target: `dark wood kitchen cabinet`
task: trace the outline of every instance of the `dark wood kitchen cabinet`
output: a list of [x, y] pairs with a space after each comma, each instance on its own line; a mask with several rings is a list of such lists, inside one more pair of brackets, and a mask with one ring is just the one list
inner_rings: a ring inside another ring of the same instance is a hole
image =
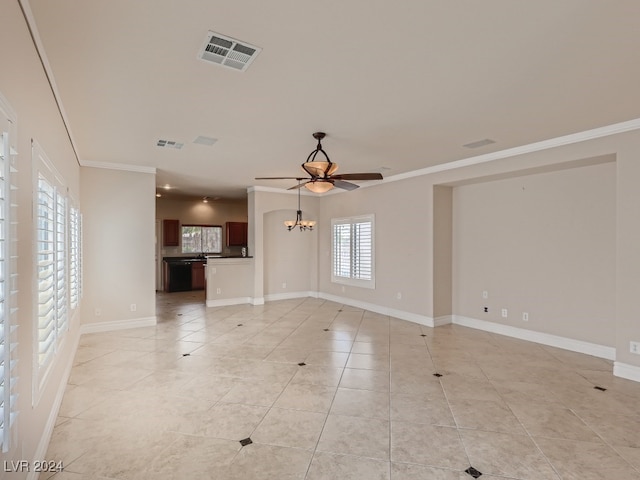
[[179, 246], [180, 234], [180, 229], [179, 220], [165, 219], [163, 222], [163, 246]]
[[205, 266], [205, 262], [191, 262], [191, 290], [201, 290], [205, 289], [205, 273], [206, 269]]
[[247, 246], [247, 239], [248, 223], [244, 222], [226, 222], [226, 242], [227, 246]]

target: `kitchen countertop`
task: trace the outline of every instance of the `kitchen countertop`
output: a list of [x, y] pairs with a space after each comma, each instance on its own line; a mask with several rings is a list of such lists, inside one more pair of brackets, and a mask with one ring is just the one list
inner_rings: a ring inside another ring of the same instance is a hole
[[252, 256], [232, 255], [208, 255], [204, 257], [190, 257], [186, 256], [182, 257], [163, 257], [163, 261], [175, 263], [186, 262], [205, 262], [209, 259], [243, 258], [253, 258]]

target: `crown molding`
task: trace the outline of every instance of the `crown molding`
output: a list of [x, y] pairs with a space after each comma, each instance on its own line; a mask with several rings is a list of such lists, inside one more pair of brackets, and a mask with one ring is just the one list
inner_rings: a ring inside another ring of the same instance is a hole
[[148, 167], [136, 165], [122, 164], [116, 163], [102, 162], [82, 161], [80, 166], [85, 167], [98, 168], [114, 170], [119, 170], [142, 173], [147, 173], [156, 174], [156, 167]]
[[568, 145], [640, 129], [640, 118], [614, 124], [577, 133], [554, 138], [521, 146], [467, 158], [459, 160], [436, 165], [413, 171], [395, 175], [385, 178], [382, 182], [391, 182], [471, 166], [486, 163], [497, 160]]

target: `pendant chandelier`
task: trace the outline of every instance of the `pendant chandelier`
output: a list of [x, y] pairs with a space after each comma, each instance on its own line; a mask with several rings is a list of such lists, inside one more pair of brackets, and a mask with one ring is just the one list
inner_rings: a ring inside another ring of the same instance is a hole
[[296, 227], [300, 227], [300, 231], [309, 230], [313, 230], [313, 228], [316, 224], [316, 221], [302, 219], [302, 213], [300, 205], [300, 180], [298, 180], [298, 207], [296, 215], [296, 221], [288, 220], [284, 222], [284, 224], [290, 232], [292, 230]]

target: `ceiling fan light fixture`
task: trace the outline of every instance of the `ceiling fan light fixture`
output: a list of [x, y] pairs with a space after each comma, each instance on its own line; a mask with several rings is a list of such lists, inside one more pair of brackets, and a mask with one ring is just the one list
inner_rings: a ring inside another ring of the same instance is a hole
[[[318, 178], [326, 178], [337, 170], [338, 166], [331, 161], [326, 152], [322, 149], [321, 140], [327, 135], [322, 132], [316, 132], [312, 136], [318, 140], [317, 147], [308, 156], [305, 162], [301, 165], [304, 171], [313, 177]], [[319, 154], [321, 154], [320, 159], [324, 156], [324, 160], [316, 160]]]
[[328, 161], [307, 161], [302, 166], [303, 170], [304, 170], [312, 176], [316, 177], [325, 178], [333, 174], [338, 169], [338, 165], [332, 162]]
[[[349, 182], [360, 180], [383, 180], [382, 174], [377, 172], [359, 173], [352, 173], [333, 175], [338, 169], [338, 165], [332, 162], [322, 147], [321, 140], [327, 135], [322, 132], [317, 132], [312, 135], [318, 141], [316, 149], [311, 152], [301, 166], [304, 172], [309, 175], [310, 179], [295, 177], [256, 177], [256, 180], [274, 180], [293, 179], [298, 180], [298, 186], [290, 187], [289, 190], [298, 189], [303, 185], [310, 191], [319, 194], [327, 192], [335, 187], [340, 189], [349, 191], [359, 188], [359, 185]], [[299, 183], [303, 180], [308, 180], [303, 184]]]
[[333, 183], [329, 181], [321, 181], [313, 180], [304, 184], [305, 188], [315, 193], [324, 193], [330, 190], [334, 187]]

